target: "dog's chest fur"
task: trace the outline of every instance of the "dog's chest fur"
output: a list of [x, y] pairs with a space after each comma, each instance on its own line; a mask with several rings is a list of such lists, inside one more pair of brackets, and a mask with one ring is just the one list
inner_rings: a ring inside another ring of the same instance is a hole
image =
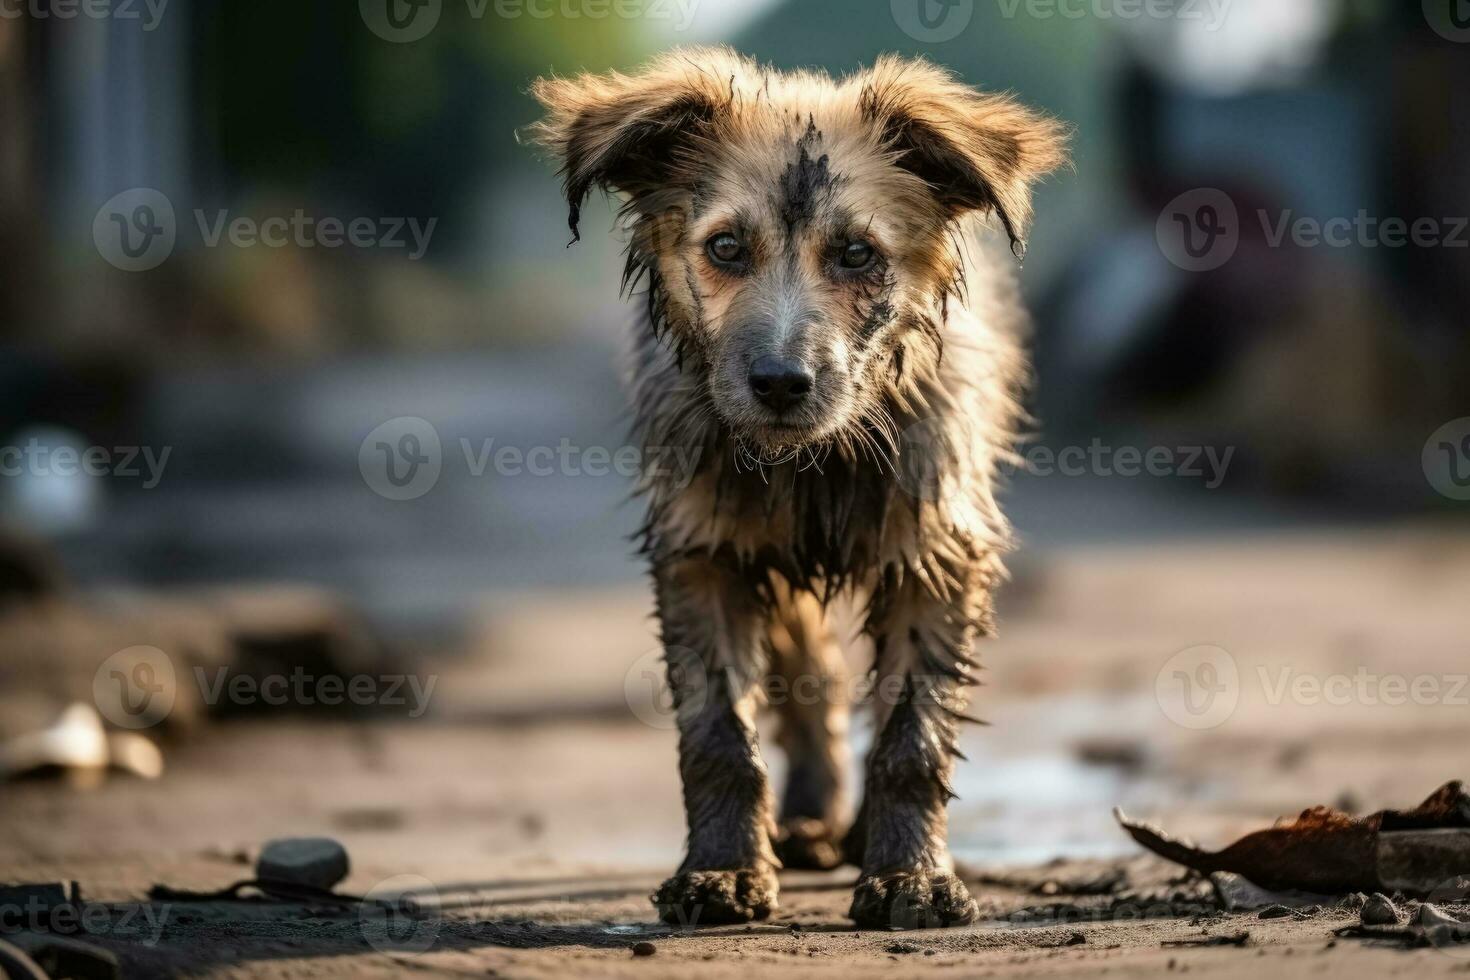
[[766, 467], [741, 460], [735, 447], [719, 437], [712, 439], [688, 488], [658, 496], [650, 512], [649, 531], [651, 549], [664, 552], [703, 552], [731, 560], [756, 575], [770, 569], [797, 583], [845, 582], [865, 577], [878, 567], [913, 549], [900, 543], [905, 538], [913, 538], [916, 522], [907, 514], [918, 502], [904, 499], [894, 477], [874, 461], [818, 456]]

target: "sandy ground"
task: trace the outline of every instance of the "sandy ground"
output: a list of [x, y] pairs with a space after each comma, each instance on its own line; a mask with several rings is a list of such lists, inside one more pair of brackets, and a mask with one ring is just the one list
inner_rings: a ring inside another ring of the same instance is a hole
[[[165, 747], [168, 771], [156, 782], [117, 777], [91, 789], [35, 780], [0, 786], [0, 880], [77, 880], [91, 909], [88, 940], [117, 951], [130, 974], [229, 977], [810, 975], [1091, 976], [1377, 976], [1470, 974], [1470, 948], [1403, 950], [1332, 937], [1357, 918], [1331, 906], [1302, 919], [1219, 912], [1207, 885], [1139, 853], [1110, 820], [1115, 803], [1212, 847], [1317, 802], [1363, 810], [1414, 804], [1445, 780], [1467, 775], [1470, 538], [1429, 527], [1034, 554], [1018, 562], [976, 708], [993, 725], [968, 731], [951, 836], [985, 917], [976, 927], [903, 933], [855, 932], [844, 917], [855, 870], [784, 875], [780, 913], [752, 927], [673, 929], [656, 924], [647, 895], [678, 860], [683, 831], [672, 729], [644, 671], [656, 658], [641, 588], [487, 599], [466, 650], [435, 663], [432, 709], [421, 718], [355, 723], [257, 713]], [[391, 916], [324, 904], [141, 902], [151, 884], [211, 890], [250, 876], [253, 852], [269, 837], [334, 835], [349, 847], [354, 867], [341, 892], [415, 895], [419, 916]], [[1204, 710], [1183, 713], [1168, 684], [1180, 671], [1221, 688]], [[1199, 647], [1224, 650], [1235, 680], [1199, 673]], [[652, 942], [653, 956], [633, 955], [638, 941]], [[1241, 945], [1203, 945], [1246, 933]]]

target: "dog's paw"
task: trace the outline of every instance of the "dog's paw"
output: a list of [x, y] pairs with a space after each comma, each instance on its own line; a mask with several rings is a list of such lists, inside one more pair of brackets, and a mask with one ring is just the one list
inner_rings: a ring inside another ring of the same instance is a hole
[[978, 917], [978, 908], [964, 884], [951, 872], [933, 869], [864, 876], [857, 884], [848, 916], [862, 928], [901, 929], [936, 928], [973, 922]]
[[662, 920], [669, 924], [688, 927], [746, 922], [766, 919], [777, 907], [778, 884], [774, 871], [766, 867], [734, 870], [710, 870], [682, 872], [665, 881], [651, 898]]
[[820, 820], [809, 818], [792, 818], [783, 822], [773, 848], [785, 869], [828, 870], [839, 866], [844, 860], [840, 841], [828, 824]]

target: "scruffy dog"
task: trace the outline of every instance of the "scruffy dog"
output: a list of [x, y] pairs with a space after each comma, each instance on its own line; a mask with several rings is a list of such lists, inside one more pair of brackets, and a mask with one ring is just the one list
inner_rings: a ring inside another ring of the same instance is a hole
[[[1030, 212], [1030, 186], [1064, 160], [1063, 128], [1002, 96], [979, 94], [925, 61], [887, 57], [847, 79], [765, 68], [726, 49], [685, 49], [662, 57], [638, 73], [540, 79], [533, 91], [548, 112], [531, 132], [561, 163], [575, 241], [581, 205], [592, 187], [622, 192], [629, 237], [625, 286], [646, 282], [648, 303], [635, 358], [636, 433], [646, 448], [688, 447], [700, 451], [692, 481], [651, 474], [643, 481], [650, 508], [644, 532], [680, 733], [679, 752], [688, 825], [687, 858], [653, 898], [666, 922], [715, 923], [765, 918], [777, 905], [777, 867], [833, 867], [845, 857], [862, 868], [849, 915], [862, 926], [930, 926], [971, 921], [977, 911], [948, 854], [946, 812], [956, 735], [975, 670], [973, 641], [992, 632], [991, 600], [1010, 532], [993, 496], [998, 465], [1011, 457], [1025, 364], [1016, 338], [1023, 320], [1005, 254], [985, 244], [991, 217], [1019, 251]], [[875, 738], [866, 765], [865, 798], [849, 830], [844, 820], [847, 711], [843, 661], [823, 615], [832, 596], [859, 596], [876, 655], [868, 696], [875, 707]], [[767, 700], [778, 710], [790, 773], [777, 822], [754, 726], [755, 708]]]

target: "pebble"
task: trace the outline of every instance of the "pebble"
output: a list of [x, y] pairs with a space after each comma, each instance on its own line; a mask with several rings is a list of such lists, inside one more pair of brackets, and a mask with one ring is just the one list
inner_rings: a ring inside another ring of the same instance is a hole
[[1365, 926], [1385, 926], [1398, 925], [1400, 921], [1400, 912], [1390, 899], [1381, 893], [1375, 893], [1365, 903], [1361, 912], [1361, 923]]
[[1419, 907], [1416, 919], [1416, 924], [1425, 928], [1431, 928], [1439, 926], [1446, 926], [1456, 929], [1470, 929], [1467, 924], [1452, 916], [1430, 903], [1425, 903]]
[[657, 951], [657, 947], [651, 942], [645, 941], [640, 941], [631, 947], [633, 956], [638, 957], [654, 956]]
[[269, 841], [262, 849], [256, 865], [257, 879], [330, 890], [348, 875], [349, 862], [346, 850], [338, 841], [328, 838], [288, 838]]

